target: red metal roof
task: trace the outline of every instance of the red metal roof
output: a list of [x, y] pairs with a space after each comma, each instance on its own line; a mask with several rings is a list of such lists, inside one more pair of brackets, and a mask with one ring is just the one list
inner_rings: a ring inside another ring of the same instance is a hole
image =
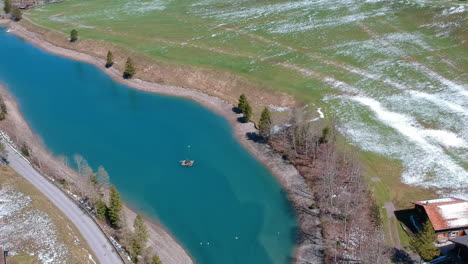
[[463, 199], [455, 198], [444, 198], [440, 199], [421, 201], [413, 201], [412, 203], [423, 207], [436, 232], [437, 231], [452, 229], [464, 229], [468, 228], [468, 201]]

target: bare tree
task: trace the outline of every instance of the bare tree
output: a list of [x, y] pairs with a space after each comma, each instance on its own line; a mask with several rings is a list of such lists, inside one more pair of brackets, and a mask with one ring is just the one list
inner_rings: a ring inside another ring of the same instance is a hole
[[95, 176], [92, 169], [89, 165], [87, 161], [79, 154], [74, 154], [74, 158], [80, 178], [77, 182], [79, 192], [83, 195], [90, 200], [90, 201], [93, 206], [97, 198], [97, 194], [96, 187], [92, 185], [93, 178]]
[[67, 156], [63, 155], [59, 156], [58, 155], [57, 159], [61, 164], [67, 167], [69, 167], [69, 161]]
[[110, 180], [109, 175], [103, 166], [99, 166], [97, 173], [97, 179], [100, 185], [107, 188], [110, 186]]
[[73, 157], [76, 165], [77, 167], [78, 172], [80, 175], [81, 177], [81, 172], [82, 164], [84, 160], [84, 159], [81, 155], [77, 154], [76, 153]]
[[109, 175], [102, 165], [98, 168], [97, 175], [97, 179], [99, 183], [101, 191], [102, 197], [103, 195], [103, 200], [107, 203], [109, 199], [109, 195], [110, 179]]

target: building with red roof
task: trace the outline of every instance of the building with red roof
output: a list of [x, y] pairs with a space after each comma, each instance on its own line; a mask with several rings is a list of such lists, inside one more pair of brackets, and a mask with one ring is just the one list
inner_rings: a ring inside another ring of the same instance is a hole
[[430, 221], [437, 235], [438, 242], [444, 242], [449, 239], [459, 237], [468, 234], [468, 201], [457, 198], [444, 198], [438, 199], [412, 202], [415, 206], [416, 211], [425, 218]]

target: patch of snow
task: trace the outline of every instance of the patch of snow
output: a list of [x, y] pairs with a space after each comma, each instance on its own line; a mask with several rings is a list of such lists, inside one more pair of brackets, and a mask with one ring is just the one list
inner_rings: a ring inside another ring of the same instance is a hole
[[444, 77], [428, 68], [426, 66], [419, 63], [413, 62], [412, 65], [413, 65], [421, 71], [425, 73], [429, 77], [437, 81], [445, 86], [449, 89], [457, 93], [462, 96], [468, 98], [468, 85], [466, 84], [458, 84], [455, 82]]
[[460, 5], [458, 6], [454, 6], [447, 10], [444, 10], [442, 14], [445, 15], [450, 15], [454, 14], [461, 13], [465, 12], [467, 9], [466, 10], [465, 5]]
[[[368, 144], [374, 144], [373, 149], [380, 153], [390, 151], [394, 154], [399, 153], [405, 168], [402, 176], [404, 183], [443, 188], [459, 188], [461, 183], [468, 181], [468, 173], [448, 155], [445, 152], [441, 147], [430, 142], [427, 137], [437, 138], [446, 145], [455, 145], [459, 147], [467, 144], [455, 137], [448, 132], [438, 131], [436, 132], [420, 127], [414, 119], [406, 115], [390, 111], [383, 107], [380, 102], [374, 99], [360, 96], [354, 96], [349, 99], [369, 108], [380, 122], [390, 127], [402, 135], [404, 140], [410, 142], [411, 146], [399, 145], [397, 141], [392, 144], [397, 144], [388, 149], [375, 148], [377, 142], [371, 139], [364, 144], [360, 144], [368, 147]], [[450, 135], [450, 139], [440, 139], [440, 135]], [[352, 137], [357, 138], [355, 133]]]
[[456, 201], [454, 199], [449, 197], [450, 198], [444, 198], [428, 200], [420, 201], [420, 203], [425, 204], [443, 203], [444, 203]]
[[164, 10], [166, 9], [166, 5], [165, 1], [158, 0], [148, 1], [138, 0], [134, 0], [126, 3], [123, 8], [124, 11], [129, 14], [139, 14], [160, 10]]
[[439, 130], [427, 129], [422, 131], [422, 135], [426, 137], [426, 138], [430, 138], [434, 139], [438, 142], [446, 147], [452, 147], [465, 148], [468, 146], [466, 142], [455, 134], [451, 132], [447, 131]]
[[320, 107], [319, 109], [318, 107], [317, 112], [319, 115], [320, 119], [324, 119], [325, 117], [325, 116], [322, 111]]
[[268, 105], [268, 108], [273, 111], [278, 112], [285, 112], [290, 110], [290, 108], [288, 107], [284, 107], [272, 105], [270, 105], [272, 104]]
[[359, 22], [371, 18], [380, 16], [384, 16], [387, 11], [387, 7], [378, 12], [372, 12], [352, 14], [339, 17], [333, 17], [316, 21], [310, 21], [292, 22], [289, 20], [285, 20], [273, 23], [272, 27], [268, 30], [270, 33], [281, 34], [294, 33], [299, 32], [303, 32], [314, 29], [328, 28], [332, 27], [336, 27], [349, 24]]
[[[56, 228], [47, 214], [32, 207], [31, 198], [21, 193], [14, 191], [9, 185], [1, 187], [0, 192], [0, 224], [0, 243], [6, 248], [10, 248], [19, 250], [23, 250], [37, 256], [40, 262], [46, 264], [56, 264], [66, 263], [68, 251], [64, 244], [58, 241]], [[30, 245], [26, 249], [25, 245]]]
[[283, 125], [277, 125], [273, 126], [272, 131], [273, 134], [276, 134], [291, 126], [290, 124], [287, 124]]
[[439, 211], [442, 216], [447, 222], [448, 226], [453, 227], [465, 226], [468, 225], [468, 200], [467, 202], [455, 203], [451, 204], [439, 205], [438, 208]]
[[96, 263], [93, 258], [91, 254], [88, 254], [88, 258], [94, 263], [96, 264]]
[[429, 94], [424, 92], [414, 91], [409, 91], [410, 95], [415, 97], [422, 98], [431, 102], [439, 106], [444, 109], [447, 108], [454, 112], [462, 113], [463, 114], [468, 116], [468, 111], [462, 106], [443, 99], [433, 94]]

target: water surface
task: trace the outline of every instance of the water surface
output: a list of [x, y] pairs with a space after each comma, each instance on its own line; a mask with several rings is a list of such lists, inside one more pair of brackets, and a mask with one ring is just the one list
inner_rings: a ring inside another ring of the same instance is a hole
[[[292, 209], [278, 183], [273, 176], [235, 141], [229, 123], [221, 117], [193, 102], [183, 99], [151, 94], [131, 89], [114, 81], [94, 66], [49, 54], [7, 33], [0, 27], [0, 82], [5, 85], [18, 100], [22, 113], [32, 128], [44, 141], [46, 146], [56, 155], [65, 155], [71, 159], [74, 154], [78, 153], [85, 157], [94, 168], [102, 164], [111, 175], [111, 180], [121, 192], [126, 202], [149, 216], [159, 219], [189, 251], [197, 263], [229, 264], [234, 263], [289, 263], [295, 240], [296, 220]], [[196, 159], [195, 166], [190, 168], [182, 167], [177, 162], [182, 159]]]

